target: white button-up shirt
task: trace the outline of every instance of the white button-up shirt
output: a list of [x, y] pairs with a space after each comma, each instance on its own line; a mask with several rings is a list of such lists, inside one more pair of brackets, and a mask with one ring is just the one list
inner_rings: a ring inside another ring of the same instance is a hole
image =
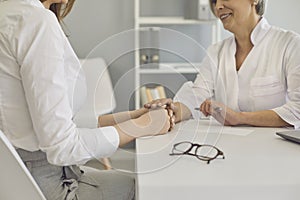
[[236, 111], [245, 111], [247, 112], [272, 109], [285, 121], [295, 126], [296, 128], [300, 126], [300, 37], [298, 34], [280, 29], [269, 25], [266, 19], [262, 18], [253, 31], [251, 35], [251, 40], [254, 46], [243, 63], [239, 71], [236, 71], [235, 55], [236, 51], [236, 42], [234, 36], [228, 38], [208, 48], [207, 54], [198, 70], [199, 74], [194, 82], [188, 82], [183, 85], [176, 95], [175, 99], [185, 104], [190, 110], [194, 118], [200, 118], [200, 112], [193, 109], [199, 106], [206, 98], [212, 98], [226, 105]]
[[31, 151], [41, 150], [47, 153], [48, 162], [58, 165], [82, 164], [94, 157], [98, 158], [108, 156], [115, 152], [119, 144], [119, 135], [114, 127], [107, 127], [91, 129], [77, 128], [72, 119], [84, 100], [86, 94], [77, 94], [75, 88], [80, 87], [81, 92], [85, 87], [85, 80], [80, 73], [80, 64], [54, 14], [43, 6], [39, 0], [0, 0], [0, 128], [6, 135], [15, 147]]

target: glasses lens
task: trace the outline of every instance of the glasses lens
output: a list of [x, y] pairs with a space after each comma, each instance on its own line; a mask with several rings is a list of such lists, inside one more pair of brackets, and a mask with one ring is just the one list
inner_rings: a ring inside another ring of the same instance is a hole
[[218, 155], [218, 151], [215, 147], [206, 145], [203, 145], [198, 148], [197, 149], [195, 153], [197, 156], [205, 159], [214, 158]]
[[183, 153], [189, 150], [192, 146], [193, 145], [189, 142], [181, 142], [183, 143], [179, 143], [174, 146], [173, 153]]

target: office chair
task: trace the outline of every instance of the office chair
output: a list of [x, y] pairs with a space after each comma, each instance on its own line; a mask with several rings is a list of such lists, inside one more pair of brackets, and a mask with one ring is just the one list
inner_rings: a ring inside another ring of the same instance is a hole
[[115, 98], [112, 84], [108, 70], [105, 61], [101, 58], [89, 58], [87, 59], [80, 59], [81, 64], [86, 77], [87, 89], [87, 97], [86, 101], [83, 106], [75, 116], [74, 120], [78, 127], [89, 128], [96, 128], [98, 124], [98, 116], [100, 115], [107, 114], [113, 112], [116, 107], [116, 102]]
[[[80, 61], [86, 77], [87, 87], [87, 99], [84, 105], [79, 112], [75, 115], [74, 121], [78, 127], [89, 128], [96, 128], [98, 125], [98, 116], [105, 114], [112, 113], [116, 107], [116, 102], [115, 98], [112, 84], [108, 70], [105, 62], [103, 58], [96, 58], [80, 59]], [[111, 165], [108, 158], [106, 159], [102, 159], [101, 161], [105, 168], [106, 169], [111, 169]]]
[[3, 200], [29, 199], [32, 200], [46, 200], [39, 187], [28, 170], [18, 154], [13, 146], [1, 130], [0, 131], [0, 163], [1, 161], [0, 168], [0, 199]]

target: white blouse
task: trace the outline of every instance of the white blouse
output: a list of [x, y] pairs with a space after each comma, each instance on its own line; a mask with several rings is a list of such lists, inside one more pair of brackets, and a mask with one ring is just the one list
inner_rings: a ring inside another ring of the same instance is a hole
[[77, 128], [72, 119], [84, 101], [85, 95], [76, 93], [76, 88], [85, 91], [85, 80], [80, 71], [81, 67], [79, 61], [60, 26], [54, 14], [43, 6], [39, 0], [0, 0], [0, 128], [6, 135], [15, 147], [31, 151], [41, 150], [47, 153], [48, 162], [58, 165], [65, 165], [82, 164], [93, 158], [97, 158], [109, 156], [116, 151], [119, 144], [119, 135], [114, 127], [106, 127], [94, 129]]
[[254, 46], [243, 63], [239, 71], [236, 71], [235, 55], [236, 51], [236, 42], [234, 36], [228, 38], [208, 48], [207, 54], [198, 70], [199, 74], [194, 82], [188, 82], [183, 85], [176, 95], [175, 99], [185, 104], [190, 110], [194, 118], [202, 117], [199, 111], [195, 111], [194, 108], [199, 106], [206, 98], [212, 98], [226, 105], [236, 111], [245, 111], [247, 112], [272, 109], [285, 121], [295, 126], [295, 128], [300, 127], [300, 37], [298, 34], [269, 25], [266, 19], [262, 18], [253, 31], [251, 35], [251, 40]]

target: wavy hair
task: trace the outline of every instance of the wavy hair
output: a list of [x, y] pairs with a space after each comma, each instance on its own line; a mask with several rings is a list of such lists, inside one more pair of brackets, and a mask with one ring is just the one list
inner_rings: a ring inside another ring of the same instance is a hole
[[[55, 3], [51, 5], [49, 9], [55, 14], [59, 22], [61, 22], [63, 18], [67, 16], [70, 12], [74, 4], [75, 0], [68, 0], [68, 3], [64, 5], [60, 3]], [[46, 1], [47, 0], [40, 0], [42, 3]]]

